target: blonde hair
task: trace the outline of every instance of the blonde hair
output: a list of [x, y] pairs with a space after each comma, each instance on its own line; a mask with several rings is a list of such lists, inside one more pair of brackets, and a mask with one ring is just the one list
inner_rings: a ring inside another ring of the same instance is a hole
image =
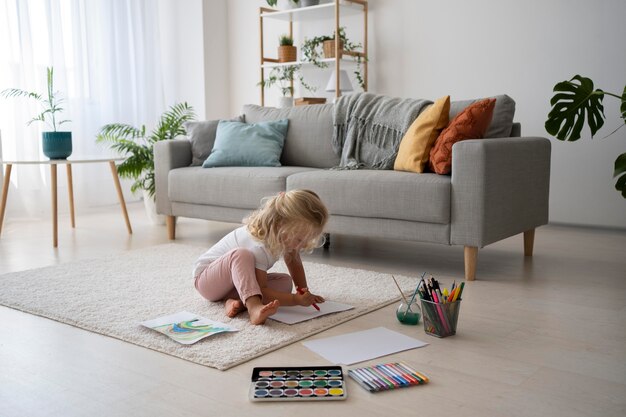
[[287, 250], [286, 243], [290, 238], [298, 237], [302, 238], [301, 250], [311, 252], [314, 248], [322, 246], [323, 242], [322, 233], [329, 217], [327, 209], [317, 194], [309, 190], [300, 189], [280, 193], [274, 196], [264, 199], [261, 207], [244, 220], [248, 230], [253, 237], [264, 243], [267, 249], [275, 256], [284, 255]]

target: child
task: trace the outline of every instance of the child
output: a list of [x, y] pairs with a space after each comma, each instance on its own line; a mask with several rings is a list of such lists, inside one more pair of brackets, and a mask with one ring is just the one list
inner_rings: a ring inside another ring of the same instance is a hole
[[[280, 305], [289, 306], [297, 305], [308, 306], [314, 303], [324, 303], [323, 297], [309, 292], [304, 270], [300, 257], [300, 251], [309, 251], [321, 245], [323, 229], [328, 219], [328, 211], [315, 192], [308, 190], [293, 190], [268, 198], [261, 207], [244, 220], [245, 225], [228, 234], [201, 256], [196, 262], [194, 270], [195, 287], [203, 297], [211, 301], [226, 300], [226, 314], [232, 318], [247, 308], [252, 324], [263, 324], [267, 318], [275, 313]], [[267, 272], [282, 255], [290, 274], [274, 273]], [[301, 291], [292, 294], [292, 283]]]

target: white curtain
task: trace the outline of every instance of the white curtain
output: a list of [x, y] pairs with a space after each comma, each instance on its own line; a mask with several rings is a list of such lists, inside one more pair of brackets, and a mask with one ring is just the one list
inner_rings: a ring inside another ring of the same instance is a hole
[[[95, 137], [100, 128], [107, 123], [121, 122], [139, 126], [146, 123], [148, 130], [165, 109], [159, 40], [158, 2], [151, 0], [0, 0], [0, 90], [15, 88], [46, 94], [46, 67], [54, 67], [55, 88], [66, 99], [63, 117], [72, 121], [59, 130], [71, 130], [73, 138], [73, 157], [113, 155], [107, 146], [95, 143]], [[41, 123], [26, 124], [40, 111], [37, 101], [22, 98], [0, 98], [0, 127], [4, 160], [43, 159], [40, 135], [47, 128]], [[12, 172], [6, 217], [17, 214], [42, 215], [49, 213], [49, 167], [14, 165]], [[117, 203], [117, 197], [108, 164], [74, 164], [73, 169], [74, 194], [77, 212], [82, 207]], [[59, 173], [59, 208], [67, 211], [65, 172], [63, 168]]]

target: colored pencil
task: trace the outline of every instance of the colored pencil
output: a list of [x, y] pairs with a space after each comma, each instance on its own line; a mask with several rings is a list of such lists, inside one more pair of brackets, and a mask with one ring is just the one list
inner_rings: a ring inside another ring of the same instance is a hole
[[[302, 289], [298, 287], [297, 286], [296, 291], [301, 295], [305, 293], [306, 292]], [[315, 303], [312, 303], [312, 305], [317, 311], [321, 311], [320, 310], [319, 306]]]

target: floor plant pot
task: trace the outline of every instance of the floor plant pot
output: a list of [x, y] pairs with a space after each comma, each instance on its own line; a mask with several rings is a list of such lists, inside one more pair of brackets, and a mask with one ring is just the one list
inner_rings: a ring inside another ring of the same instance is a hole
[[54, 131], [52, 132], [42, 132], [42, 146], [44, 155], [51, 159], [65, 159], [72, 154], [72, 132], [67, 132]]
[[300, 0], [299, 4], [300, 2], [301, 7], [306, 7], [318, 5], [320, 2], [320, 0]]
[[147, 214], [152, 224], [157, 225], [165, 225], [165, 215], [157, 214], [156, 209], [155, 198], [149, 194], [146, 190], [143, 190], [143, 197], [144, 205]]

